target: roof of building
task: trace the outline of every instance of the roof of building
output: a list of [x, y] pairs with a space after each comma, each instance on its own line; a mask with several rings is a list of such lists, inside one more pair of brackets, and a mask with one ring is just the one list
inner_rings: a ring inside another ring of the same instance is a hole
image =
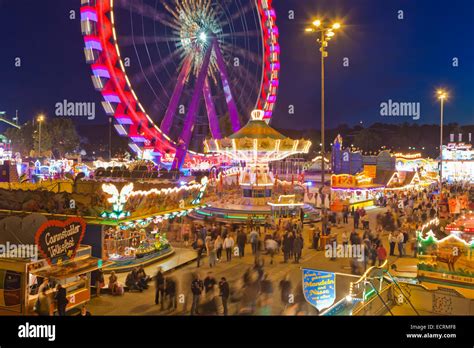
[[235, 133], [229, 136], [230, 139], [238, 139], [245, 138], [260, 139], [265, 138], [278, 139], [282, 140], [286, 138], [286, 137], [270, 126], [263, 120], [253, 120], [251, 119], [245, 126]]

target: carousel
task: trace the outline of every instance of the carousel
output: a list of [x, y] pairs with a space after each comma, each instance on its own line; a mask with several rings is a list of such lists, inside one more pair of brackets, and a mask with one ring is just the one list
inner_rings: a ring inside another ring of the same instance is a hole
[[[302, 209], [307, 219], [315, 220], [317, 213], [312, 207], [303, 203], [305, 188], [305, 183], [301, 176], [288, 182], [279, 179], [269, 168], [269, 163], [281, 161], [295, 154], [307, 154], [312, 143], [308, 140], [302, 139], [295, 140], [287, 137], [270, 126], [263, 120], [264, 112], [260, 110], [254, 110], [247, 125], [228, 137], [220, 139], [207, 139], [204, 143], [205, 152], [217, 154], [233, 163], [234, 167], [226, 172], [218, 173], [214, 178], [216, 195], [214, 201], [210, 201], [210, 207], [196, 212], [196, 216], [215, 218], [222, 221], [244, 222], [251, 218], [258, 220], [265, 220], [269, 216], [280, 217], [278, 212], [284, 211], [286, 215], [300, 216]], [[281, 198], [290, 195], [294, 198], [288, 200]]]

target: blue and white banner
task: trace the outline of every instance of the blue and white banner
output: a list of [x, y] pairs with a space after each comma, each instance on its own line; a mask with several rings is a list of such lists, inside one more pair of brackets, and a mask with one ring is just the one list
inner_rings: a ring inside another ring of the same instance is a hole
[[331, 306], [334, 302], [336, 298], [336, 280], [335, 273], [328, 272], [310, 269], [303, 269], [303, 292], [306, 299], [309, 303], [320, 311]]

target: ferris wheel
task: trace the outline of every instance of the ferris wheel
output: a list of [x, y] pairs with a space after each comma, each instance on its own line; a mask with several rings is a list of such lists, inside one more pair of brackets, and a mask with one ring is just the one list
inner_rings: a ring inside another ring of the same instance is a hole
[[276, 17], [271, 0], [81, 0], [81, 27], [84, 38], [86, 62], [91, 65], [93, 86], [104, 96], [102, 104], [108, 116], [113, 116], [115, 127], [119, 134], [130, 138], [130, 147], [140, 157], [172, 163], [172, 169], [178, 169], [187, 164], [211, 157], [201, 153], [204, 138], [211, 136], [218, 139], [238, 130], [243, 125], [253, 109], [258, 108], [264, 110], [265, 120], [270, 121], [276, 100], [280, 70], [278, 37], [279, 33], [275, 22]]

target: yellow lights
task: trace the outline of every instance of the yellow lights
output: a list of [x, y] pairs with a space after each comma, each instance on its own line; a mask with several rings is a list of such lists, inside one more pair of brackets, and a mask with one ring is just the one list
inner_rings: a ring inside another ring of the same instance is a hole
[[[312, 22], [313, 27], [308, 27], [304, 30], [307, 32], [311, 32], [320, 31], [318, 32], [325, 31], [330, 32], [333, 30], [337, 30], [341, 28], [342, 26], [340, 22], [335, 22], [331, 25], [326, 26], [321, 20], [317, 19]], [[315, 30], [315, 28], [317, 28], [320, 30]], [[334, 34], [330, 35], [333, 36]]]
[[436, 91], [437, 97], [439, 100], [444, 100], [448, 98], [449, 97], [448, 92], [442, 89], [439, 89]]
[[43, 122], [45, 120], [45, 116], [43, 114], [39, 114], [41, 115], [38, 115], [37, 120], [39, 122]]
[[329, 31], [326, 33], [327, 37], [332, 37], [336, 34], [334, 32], [330, 31]]

